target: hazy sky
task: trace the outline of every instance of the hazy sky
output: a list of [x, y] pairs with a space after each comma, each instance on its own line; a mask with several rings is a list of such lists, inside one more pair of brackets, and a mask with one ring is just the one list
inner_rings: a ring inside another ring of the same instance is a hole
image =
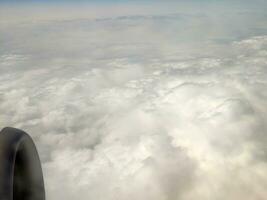
[[6, 1], [0, 1], [0, 127], [11, 126], [23, 129], [31, 135], [36, 143], [42, 163], [48, 200], [86, 200], [90, 199], [105, 200], [226, 200], [262, 200], [266, 198], [267, 176], [267, 134], [267, 24], [266, 1], [221, 1], [217, 0], [165, 1], [82, 1]]

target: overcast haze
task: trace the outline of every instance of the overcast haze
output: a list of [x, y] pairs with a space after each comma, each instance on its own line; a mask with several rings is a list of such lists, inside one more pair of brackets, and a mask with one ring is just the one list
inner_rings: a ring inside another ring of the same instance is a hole
[[47, 196], [47, 200], [90, 200], [226, 200], [264, 200], [267, 195], [267, 124], [267, 22], [266, 1], [211, 1], [206, 0], [178, 1], [74, 1], [5, 1], [0, 1], [0, 127], [11, 126], [25, 130], [33, 137], [39, 152], [43, 169]]

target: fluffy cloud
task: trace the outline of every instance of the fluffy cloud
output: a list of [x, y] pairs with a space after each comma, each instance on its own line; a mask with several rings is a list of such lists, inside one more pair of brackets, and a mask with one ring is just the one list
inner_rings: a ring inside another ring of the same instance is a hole
[[[0, 126], [13, 126], [26, 130], [36, 142], [42, 161], [48, 200], [77, 199], [121, 200], [125, 199], [184, 200], [242, 199], [246, 200], [263, 199], [266, 195], [267, 177], [266, 155], [267, 87], [266, 83], [267, 69], [267, 36], [252, 36], [253, 30], [262, 26], [248, 23], [251, 29], [246, 32], [246, 38], [236, 39], [245, 36], [231, 33], [238, 30], [245, 34], [243, 24], [220, 33], [207, 27], [215, 27], [220, 21], [210, 21], [207, 15], [176, 15], [162, 16], [142, 16], [112, 18], [93, 20], [42, 21], [16, 24], [2, 23], [1, 32], [5, 40], [0, 50]], [[236, 17], [236, 23], [241, 19]], [[230, 24], [225, 20], [226, 26]]]

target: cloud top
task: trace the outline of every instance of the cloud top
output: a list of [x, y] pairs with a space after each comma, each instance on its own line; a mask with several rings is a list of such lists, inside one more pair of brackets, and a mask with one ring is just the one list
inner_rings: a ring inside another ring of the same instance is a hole
[[35, 141], [42, 160], [48, 199], [80, 199], [119, 200], [128, 199], [181, 200], [242, 199], [246, 200], [263, 199], [266, 195], [267, 178], [266, 169], [266, 132], [267, 96], [266, 89], [267, 40], [264, 14], [246, 13], [234, 13], [230, 16], [220, 14], [195, 14], [139, 15], [92, 19], [44, 20], [17, 22], [1, 22], [0, 30], [3, 42], [0, 48], [0, 125], [5, 126], [14, 126], [29, 132]]

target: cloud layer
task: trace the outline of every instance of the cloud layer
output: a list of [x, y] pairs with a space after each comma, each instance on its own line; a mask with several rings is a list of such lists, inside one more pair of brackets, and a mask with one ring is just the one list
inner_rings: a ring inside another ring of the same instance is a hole
[[[267, 176], [266, 154], [267, 88], [267, 38], [264, 26], [264, 16], [251, 13], [238, 13], [230, 22], [225, 15], [174, 14], [161, 16], [124, 16], [115, 18], [58, 20], [44, 20], [35, 22], [15, 23], [1, 22], [1, 33], [3, 42], [0, 48], [0, 125], [22, 128], [31, 134], [37, 145], [42, 161], [48, 200], [64, 199], [69, 200], [76, 199], [83, 200], [92, 199], [107, 200], [144, 199], [163, 200], [219, 200], [223, 199], [234, 200], [238, 199], [251, 200], [266, 198]], [[254, 20], [247, 21], [252, 15]]]

